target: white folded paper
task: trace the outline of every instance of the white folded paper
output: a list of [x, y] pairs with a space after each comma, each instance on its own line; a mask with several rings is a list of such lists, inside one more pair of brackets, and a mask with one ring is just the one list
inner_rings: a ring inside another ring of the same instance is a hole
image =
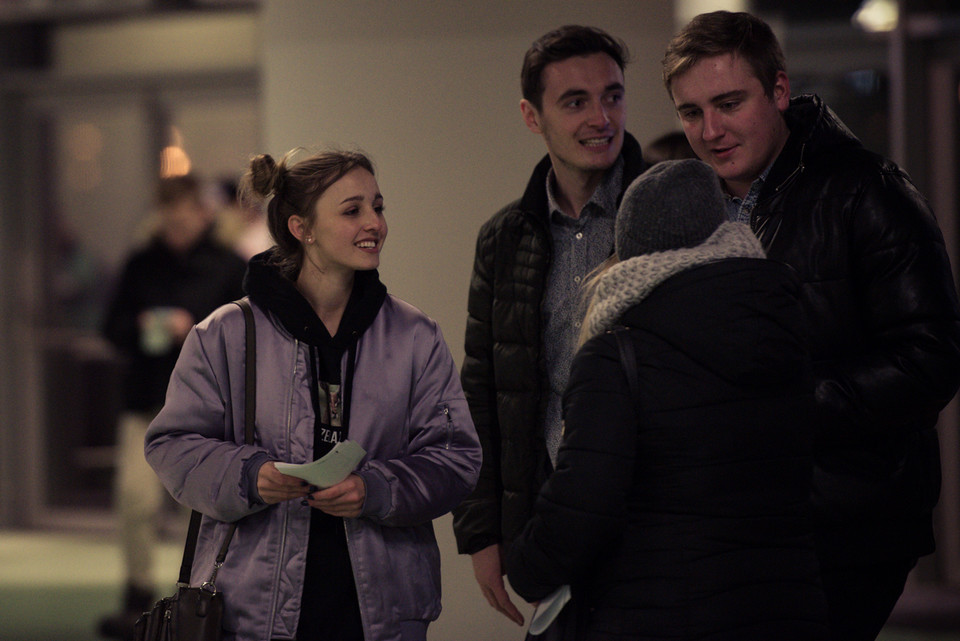
[[321, 489], [328, 488], [342, 481], [355, 469], [367, 452], [355, 441], [346, 440], [339, 443], [329, 452], [321, 458], [309, 463], [295, 464], [280, 462], [275, 464], [278, 471], [284, 474], [300, 478]]
[[555, 619], [560, 612], [571, 597], [570, 585], [563, 585], [545, 599], [541, 600], [535, 609], [533, 614], [528, 632], [532, 635], [537, 635], [542, 634]]

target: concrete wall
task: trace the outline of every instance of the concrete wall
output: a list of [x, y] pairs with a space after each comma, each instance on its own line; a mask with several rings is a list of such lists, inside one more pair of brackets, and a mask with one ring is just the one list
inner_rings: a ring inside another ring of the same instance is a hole
[[263, 82], [265, 150], [278, 155], [296, 146], [358, 145], [376, 160], [390, 231], [380, 270], [389, 289], [438, 319], [458, 362], [461, 356], [466, 294], [476, 230], [497, 208], [520, 195], [534, 163], [546, 152], [541, 139], [524, 128], [520, 116], [519, 70], [523, 54], [532, 41], [550, 28], [571, 22], [592, 24], [609, 30], [626, 41], [635, 59], [627, 69], [628, 128], [642, 143], [677, 123], [659, 79], [659, 61], [673, 27], [671, 3], [656, 1], [443, 3], [402, 0], [397, 2], [284, 0], [264, 5]]

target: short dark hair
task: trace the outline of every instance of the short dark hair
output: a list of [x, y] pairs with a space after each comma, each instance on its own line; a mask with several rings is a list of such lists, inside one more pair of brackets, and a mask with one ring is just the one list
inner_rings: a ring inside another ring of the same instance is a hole
[[786, 63], [780, 44], [769, 25], [761, 19], [746, 12], [715, 11], [698, 15], [670, 41], [662, 61], [662, 76], [667, 91], [672, 95], [671, 82], [703, 59], [731, 53], [744, 59], [750, 66], [768, 96], [772, 96], [778, 72], [786, 71]]
[[562, 61], [575, 56], [585, 56], [596, 53], [604, 53], [611, 57], [622, 71], [629, 60], [629, 52], [624, 42], [595, 27], [576, 25], [564, 25], [545, 34], [532, 43], [524, 57], [521, 73], [521, 89], [523, 98], [530, 102], [538, 111], [542, 109], [542, 98], [544, 90], [542, 76], [544, 68], [551, 63]]
[[184, 200], [193, 200], [199, 202], [201, 198], [201, 185], [199, 179], [193, 174], [180, 175], [160, 178], [156, 186], [155, 195], [155, 203], [160, 207], [168, 207], [176, 204]]

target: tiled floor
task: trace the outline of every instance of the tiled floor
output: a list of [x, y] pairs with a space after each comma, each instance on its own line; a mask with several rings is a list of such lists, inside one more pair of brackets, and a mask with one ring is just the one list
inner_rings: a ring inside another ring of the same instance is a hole
[[[117, 606], [122, 578], [119, 555], [112, 535], [91, 533], [0, 531], [0, 641], [102, 641], [95, 632], [96, 620]], [[937, 616], [958, 619], [960, 596], [913, 590], [911, 607], [901, 611], [901, 618], [926, 612], [940, 612]], [[888, 625], [877, 641], [960, 641], [960, 627], [953, 630], [925, 631], [909, 627]], [[162, 545], [157, 555], [158, 591], [172, 593], [183, 545], [176, 542]], [[477, 630], [475, 638], [443, 638], [444, 625], [433, 626], [430, 641], [495, 641]], [[513, 638], [519, 640], [523, 635], [518, 633]]]
[[[9, 641], [102, 641], [95, 631], [97, 619], [118, 605], [122, 578], [120, 559], [112, 537], [93, 534], [72, 534], [37, 532], [0, 532], [0, 640]], [[170, 569], [160, 575], [165, 592], [175, 584], [180, 552], [172, 545], [163, 545], [158, 552], [158, 567]]]

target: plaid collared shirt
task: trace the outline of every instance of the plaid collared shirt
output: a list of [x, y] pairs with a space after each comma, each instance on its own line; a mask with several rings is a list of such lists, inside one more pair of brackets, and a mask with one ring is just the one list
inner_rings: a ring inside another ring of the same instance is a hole
[[553, 245], [553, 258], [547, 278], [547, 284], [541, 309], [544, 330], [542, 336], [546, 370], [542, 387], [545, 391], [544, 428], [548, 452], [555, 465], [561, 434], [561, 399], [569, 377], [569, 373], [584, 312], [581, 288], [589, 273], [610, 256], [614, 247], [614, 229], [618, 199], [622, 186], [624, 161], [621, 156], [606, 174], [576, 219], [562, 213], [555, 196], [554, 175], [552, 169], [548, 174], [546, 187], [550, 214], [550, 228]]
[[733, 196], [724, 192], [725, 198], [725, 208], [729, 220], [733, 222], [741, 222], [749, 225], [752, 212], [756, 205], [759, 197], [760, 192], [772, 166], [766, 168], [757, 179], [752, 183], [748, 192], [744, 198]]

